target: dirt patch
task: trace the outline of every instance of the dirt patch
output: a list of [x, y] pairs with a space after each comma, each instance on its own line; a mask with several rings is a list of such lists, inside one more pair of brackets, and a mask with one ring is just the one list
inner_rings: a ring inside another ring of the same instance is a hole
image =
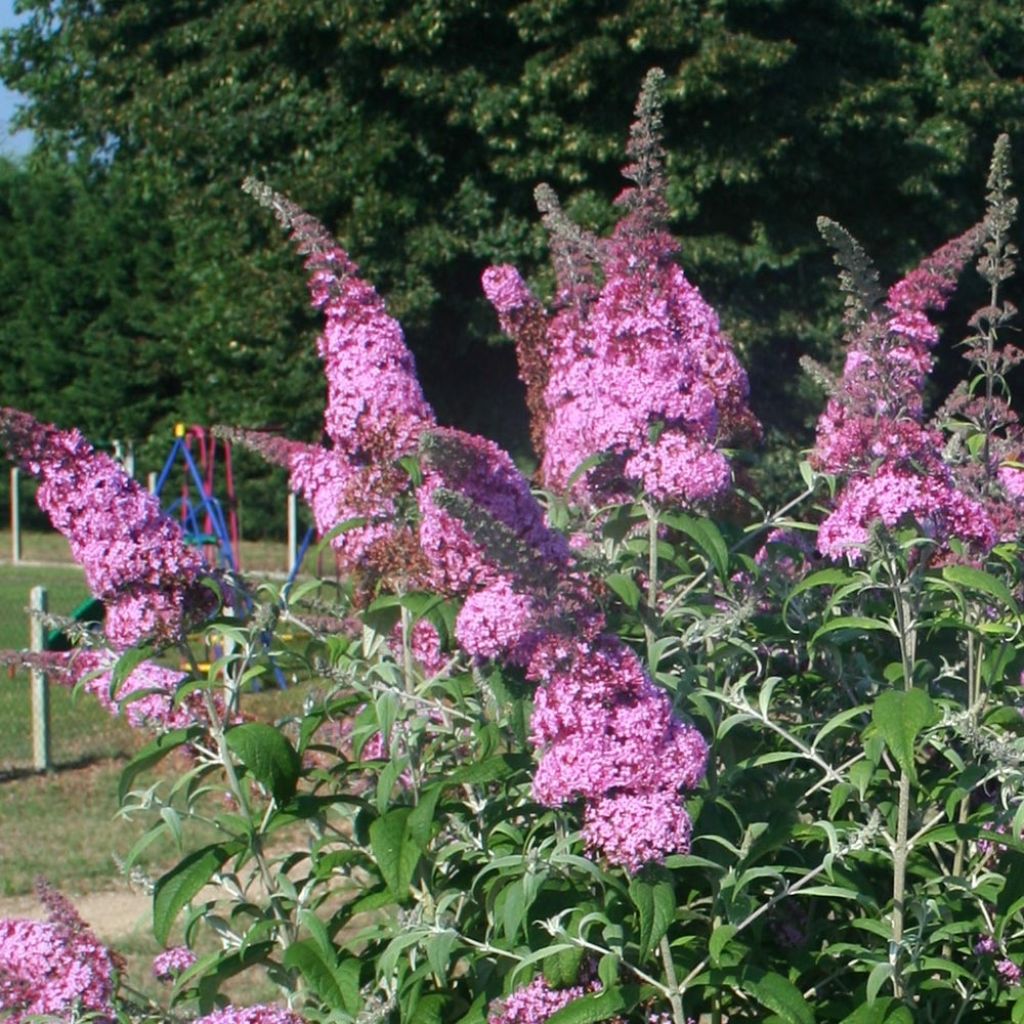
[[[80, 895], [66, 894], [82, 917], [102, 941], [111, 944], [129, 936], [148, 931], [151, 919], [152, 898], [146, 894], [125, 889], [89, 893]], [[35, 896], [30, 894], [10, 897], [0, 897], [0, 918], [17, 918], [42, 919], [46, 912]]]

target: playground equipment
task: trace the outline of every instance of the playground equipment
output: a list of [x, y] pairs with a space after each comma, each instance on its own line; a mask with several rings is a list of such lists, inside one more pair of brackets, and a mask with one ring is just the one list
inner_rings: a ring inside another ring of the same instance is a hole
[[[213, 560], [219, 566], [236, 572], [240, 570], [238, 515], [231, 456], [230, 440], [219, 439], [202, 427], [177, 423], [174, 429], [175, 441], [153, 488], [153, 493], [160, 498], [171, 474], [179, 460], [185, 464], [180, 496], [164, 506], [165, 513], [179, 517], [187, 541], [214, 552]], [[222, 453], [228, 514], [214, 492], [217, 473], [219, 447]], [[189, 481], [197, 493], [194, 501]], [[198, 462], [193, 453], [193, 442], [198, 455]]]

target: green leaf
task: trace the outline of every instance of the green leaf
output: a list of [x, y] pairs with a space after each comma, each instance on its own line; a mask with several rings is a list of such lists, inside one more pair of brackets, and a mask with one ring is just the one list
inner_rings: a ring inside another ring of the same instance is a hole
[[213, 844], [191, 853], [156, 882], [153, 898], [153, 930], [158, 942], [165, 945], [171, 928], [182, 908], [207, 884], [214, 873], [219, 870], [229, 858], [243, 849], [243, 844], [236, 842]]
[[122, 771], [118, 786], [118, 800], [122, 805], [133, 782], [138, 775], [154, 766], [170, 753], [197, 737], [202, 731], [199, 726], [191, 726], [187, 728], [173, 730], [159, 736], [134, 755]]
[[572, 946], [567, 948], [563, 948], [543, 960], [543, 972], [545, 980], [551, 988], [563, 988], [575, 985], [578, 981], [582, 962], [586, 951], [580, 946]]
[[436, 993], [431, 993], [419, 999], [409, 1018], [409, 1024], [440, 1024], [442, 1019], [444, 1006], [446, 1002], [446, 997]]
[[409, 815], [407, 827], [408, 834], [420, 849], [425, 852], [434, 834], [434, 827], [437, 804], [444, 788], [441, 784], [436, 784], [421, 793], [419, 802]]
[[709, 953], [712, 964], [718, 967], [721, 954], [724, 949], [737, 931], [737, 926], [730, 924], [723, 924], [715, 928], [709, 941]]
[[890, 1019], [890, 1012], [895, 1008], [900, 1008], [891, 997], [886, 997], [862, 1005], [842, 1020], [839, 1024], [883, 1024]]
[[879, 962], [871, 971], [868, 978], [866, 986], [866, 993], [869, 1004], [876, 999], [881, 988], [892, 976], [893, 968], [891, 964], [887, 962]]
[[787, 602], [805, 591], [818, 587], [845, 585], [857, 579], [859, 575], [850, 570], [839, 568], [826, 568], [810, 574], [795, 584], [788, 595]]
[[574, 1000], [547, 1018], [546, 1024], [593, 1024], [613, 1017], [628, 1007], [623, 988], [611, 988], [595, 994], [589, 994]]
[[400, 900], [405, 899], [420, 856], [419, 848], [409, 831], [409, 819], [412, 809], [407, 807], [399, 807], [389, 811], [370, 825], [369, 831], [371, 848], [381, 875], [392, 894]]
[[916, 739], [921, 731], [934, 723], [938, 716], [935, 706], [927, 694], [918, 688], [906, 691], [885, 691], [877, 697], [872, 709], [872, 720], [898, 764], [912, 778], [916, 777], [914, 761], [914, 747]]
[[604, 581], [609, 588], [615, 593], [630, 610], [636, 610], [639, 605], [641, 597], [641, 591], [631, 576], [620, 573], [614, 573], [607, 576]]
[[782, 608], [782, 615], [783, 621], [787, 621], [789, 606], [799, 595], [809, 590], [819, 587], [841, 587], [845, 589], [856, 588], [856, 584], [865, 578], [863, 573], [856, 573], [851, 570], [836, 568], [828, 568], [810, 574], [795, 584], [788, 594]]
[[504, 888], [501, 895], [501, 918], [504, 934], [509, 941], [514, 941], [524, 920], [527, 909], [527, 902], [524, 879], [517, 879]]
[[856, 790], [852, 784], [842, 783], [835, 786], [830, 796], [829, 801], [828, 816], [830, 820], [834, 820], [838, 812], [845, 804], [850, 797]]
[[717, 526], [711, 520], [679, 514], [661, 516], [662, 522], [684, 533], [696, 543], [720, 579], [724, 580], [728, 579], [728, 549]]
[[749, 969], [741, 975], [740, 987], [787, 1024], [814, 1024], [815, 1017], [812, 1009], [794, 984], [777, 973]]
[[312, 910], [302, 910], [299, 914], [299, 924], [310, 932], [309, 941], [313, 942], [324, 957], [333, 962], [336, 958], [336, 952], [329, 936], [326, 925]]
[[815, 645], [821, 638], [837, 631], [851, 631], [855, 633], [860, 633], [870, 631], [881, 631], [894, 633], [893, 626], [889, 623], [878, 619], [861, 616], [841, 616], [830, 620], [818, 629], [811, 638], [810, 642], [811, 646]]
[[844, 726], [853, 719], [866, 713], [867, 705], [859, 705], [855, 707], [845, 709], [834, 716], [822, 726], [816, 735], [812, 744], [812, 749], [816, 749], [826, 736], [835, 730]]
[[505, 754], [491, 757], [483, 761], [467, 765], [448, 774], [444, 780], [446, 786], [461, 785], [478, 785], [497, 781], [510, 775], [515, 771], [528, 766], [530, 760], [520, 755]]
[[264, 723], [253, 722], [236, 725], [225, 733], [225, 741], [230, 751], [235, 754], [259, 782], [270, 791], [279, 804], [285, 803], [294, 795], [301, 770], [301, 762], [297, 753], [280, 731]]
[[965, 565], [950, 565], [943, 568], [942, 575], [944, 580], [969, 589], [979, 591], [997, 600], [1006, 607], [1015, 612], [1019, 610], [1018, 605], [1011, 592], [1001, 580], [979, 569]]
[[352, 916], [363, 913], [369, 913], [397, 903], [396, 898], [389, 888], [371, 892], [364, 896], [354, 901], [349, 907]]
[[676, 915], [676, 904], [674, 887], [669, 881], [662, 879], [652, 883], [637, 876], [631, 881], [629, 889], [630, 897], [637, 909], [640, 920], [640, 960], [644, 961], [666, 933]]
[[337, 961], [335, 957], [328, 957], [314, 940], [308, 939], [290, 944], [285, 953], [283, 959], [284, 966], [299, 971], [305, 981], [321, 1000], [333, 1010], [343, 1010], [350, 1012], [351, 1001], [347, 999], [336, 976]]
[[428, 961], [433, 972], [442, 983], [446, 980], [452, 952], [458, 940], [458, 936], [454, 931], [447, 930], [432, 933], [424, 940]]
[[111, 680], [109, 694], [112, 699], [116, 699], [117, 692], [121, 685], [141, 663], [153, 657], [155, 650], [152, 646], [145, 646], [131, 648], [119, 657], [115, 664], [111, 674]]
[[875, 766], [869, 760], [862, 760], [850, 767], [849, 774], [852, 783], [856, 788], [861, 799], [864, 798], [867, 788], [870, 783], [875, 771]]

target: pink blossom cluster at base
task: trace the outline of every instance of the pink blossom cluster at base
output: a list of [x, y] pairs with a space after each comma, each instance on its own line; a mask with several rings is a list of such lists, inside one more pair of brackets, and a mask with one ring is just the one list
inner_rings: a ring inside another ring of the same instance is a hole
[[5, 1011], [5, 1024], [19, 1024], [30, 1017], [47, 1014], [68, 1021], [80, 1010], [97, 1014], [101, 1020], [113, 1021], [114, 1017], [113, 1002], [120, 962], [96, 937], [66, 899], [43, 882], [36, 885], [38, 894], [48, 911], [47, 920], [0, 919], [0, 1010]]
[[697, 788], [705, 773], [708, 748], [700, 732], [675, 716], [669, 696], [651, 681], [637, 655], [616, 637], [603, 634], [592, 639], [551, 635], [540, 643], [527, 669], [527, 678], [539, 682], [531, 724], [531, 740], [541, 754], [532, 789], [538, 801], [553, 807], [584, 798], [584, 838], [589, 850], [635, 872], [648, 862], [660, 862], [667, 853], [689, 851], [692, 826], [679, 794]]

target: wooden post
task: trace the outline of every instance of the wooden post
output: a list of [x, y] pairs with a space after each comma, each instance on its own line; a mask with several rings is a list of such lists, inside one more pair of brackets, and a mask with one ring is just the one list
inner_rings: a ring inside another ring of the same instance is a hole
[[155, 493], [158, 476], [156, 472], [150, 472], [147, 477], [147, 488], [150, 494]]
[[22, 556], [22, 542], [20, 520], [19, 469], [15, 467], [10, 470], [10, 516], [12, 536], [12, 561], [15, 565], [20, 563]]
[[298, 542], [298, 500], [295, 492], [289, 492], [288, 496], [287, 511], [288, 547], [288, 565], [286, 570], [290, 573], [293, 569], [297, 560]]
[[[46, 673], [40, 669], [34, 668], [30, 672], [32, 712], [33, 750], [34, 767], [38, 771], [48, 771], [51, 767], [50, 711], [48, 680]], [[48, 609], [48, 595], [45, 587], [37, 586], [32, 588], [30, 596], [30, 648], [32, 652], [42, 652], [44, 648], [45, 630], [44, 616]]]

